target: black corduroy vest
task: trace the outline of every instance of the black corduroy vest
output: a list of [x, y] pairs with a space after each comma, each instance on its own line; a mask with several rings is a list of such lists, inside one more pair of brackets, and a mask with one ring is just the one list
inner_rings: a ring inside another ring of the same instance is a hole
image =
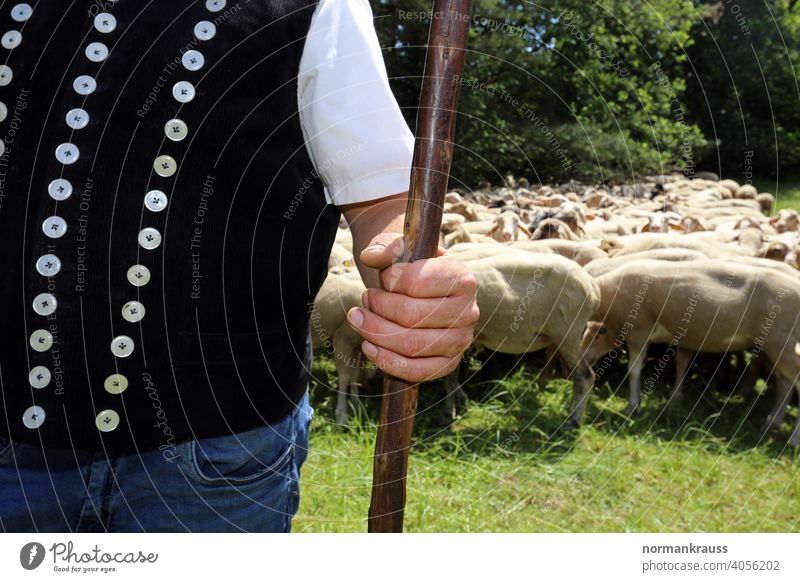
[[276, 421], [290, 412], [303, 393], [309, 376], [308, 308], [322, 283], [339, 213], [324, 200], [323, 187], [307, 153], [298, 115], [297, 72], [316, 2], [311, 0], [53, 0], [3, 5], [0, 19], [2, 66], [0, 70], [0, 131], [4, 150], [0, 159], [0, 298], [4, 310], [0, 332], [0, 435], [45, 446], [93, 448], [116, 446], [169, 449], [183, 439], [224, 434]]

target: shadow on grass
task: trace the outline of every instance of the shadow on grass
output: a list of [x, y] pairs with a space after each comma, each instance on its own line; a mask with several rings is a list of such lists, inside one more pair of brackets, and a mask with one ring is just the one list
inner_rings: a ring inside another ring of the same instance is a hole
[[[760, 428], [771, 407], [772, 393], [744, 398], [727, 382], [708, 382], [701, 369], [687, 380], [682, 403], [667, 405], [669, 386], [664, 382], [656, 383], [651, 392], [644, 394], [639, 410], [630, 418], [624, 415], [628, 389], [623, 365], [613, 369], [595, 389], [591, 395], [582, 427], [568, 430], [565, 423], [572, 399], [572, 381], [560, 379], [544, 382], [540, 376], [542, 357], [535, 354], [519, 358], [494, 354], [487, 362], [471, 361], [462, 374], [468, 401], [455, 421], [443, 425], [444, 388], [441, 382], [426, 384], [420, 392], [419, 413], [416, 421], [414, 447], [416, 451], [438, 452], [463, 459], [481, 456], [526, 456], [529, 462], [546, 464], [558, 462], [579, 445], [584, 430], [597, 431], [607, 437], [647, 439], [657, 445], [676, 444], [701, 448], [714, 453], [739, 453], [756, 447], [765, 454], [776, 457], [782, 454], [793, 454], [787, 443], [794, 417], [790, 413], [779, 432], [762, 436]], [[320, 414], [332, 420], [336, 402], [336, 374], [333, 365], [324, 361], [315, 365], [315, 380], [312, 384], [312, 401]], [[352, 405], [348, 431], [374, 432], [380, 404], [380, 386], [375, 386], [367, 397]], [[643, 378], [654, 372], [652, 357], [644, 369]], [[662, 378], [671, 382], [674, 374], [667, 369]]]

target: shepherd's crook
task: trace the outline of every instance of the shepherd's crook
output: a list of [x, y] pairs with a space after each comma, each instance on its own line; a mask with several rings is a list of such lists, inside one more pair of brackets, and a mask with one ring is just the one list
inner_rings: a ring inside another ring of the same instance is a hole
[[[401, 261], [407, 262], [434, 257], [438, 248], [444, 200], [452, 155], [457, 100], [465, 59], [471, 0], [434, 0], [416, 128], [416, 137], [408, 201], [404, 229], [405, 251]], [[406, 480], [409, 450], [417, 405], [418, 385], [387, 376], [385, 380], [375, 452], [372, 495], [368, 525], [369, 532], [402, 532], [406, 493]]]

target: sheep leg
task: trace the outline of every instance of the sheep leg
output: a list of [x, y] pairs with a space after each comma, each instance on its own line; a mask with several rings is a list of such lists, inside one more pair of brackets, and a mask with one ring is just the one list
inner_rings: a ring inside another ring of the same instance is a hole
[[346, 425], [348, 421], [348, 395], [351, 389], [358, 381], [360, 369], [358, 365], [360, 354], [360, 347], [352, 341], [351, 332], [348, 328], [343, 327], [334, 334], [333, 343], [338, 380], [337, 406], [335, 412], [336, 422], [341, 425]]
[[[782, 376], [778, 376], [776, 384], [776, 393], [773, 407], [765, 422], [763, 429], [764, 433], [777, 429], [783, 421], [787, 412], [787, 409], [792, 390], [792, 382]], [[796, 429], [793, 435], [793, 440], [796, 436]]]
[[[588, 401], [592, 387], [595, 381], [595, 376], [590, 365], [580, 354], [579, 348], [574, 350], [562, 347], [561, 356], [563, 362], [567, 368], [568, 376], [572, 378], [573, 382], [573, 400], [569, 416], [567, 422], [568, 426], [576, 427], [580, 426]], [[574, 345], [579, 346], [579, 339]]]
[[361, 390], [363, 389], [364, 367], [364, 354], [359, 350], [355, 363], [353, 377], [348, 387], [348, 393], [352, 401], [356, 407], [361, 407]]
[[677, 347], [675, 362], [675, 383], [670, 394], [668, 404], [673, 405], [680, 402], [683, 397], [683, 385], [688, 375], [690, 364], [696, 352]]
[[625, 410], [624, 414], [628, 416], [632, 416], [640, 406], [641, 400], [641, 373], [643, 368], [648, 346], [646, 342], [642, 345], [638, 346], [630, 338], [627, 345], [629, 359], [628, 366], [629, 388], [629, 402], [628, 406]]
[[445, 403], [445, 414], [447, 419], [451, 421], [457, 419], [457, 402], [465, 402], [467, 398], [460, 384], [459, 367], [444, 378], [443, 383], [446, 392]]
[[335, 416], [337, 424], [346, 425], [348, 421], [347, 385], [340, 385], [338, 389], [336, 410], [335, 411]]
[[761, 375], [762, 370], [767, 361], [766, 355], [760, 352], [759, 355], [751, 359], [751, 361], [743, 378], [740, 388], [740, 392], [744, 398], [748, 400], [754, 397], [756, 384]]

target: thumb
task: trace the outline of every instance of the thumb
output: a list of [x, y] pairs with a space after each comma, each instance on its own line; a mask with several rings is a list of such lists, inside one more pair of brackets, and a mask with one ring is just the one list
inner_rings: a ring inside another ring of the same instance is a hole
[[370, 243], [360, 254], [360, 259], [363, 265], [372, 268], [380, 270], [387, 268], [402, 257], [404, 250], [404, 243], [402, 235], [394, 233], [381, 233], [372, 239]]

